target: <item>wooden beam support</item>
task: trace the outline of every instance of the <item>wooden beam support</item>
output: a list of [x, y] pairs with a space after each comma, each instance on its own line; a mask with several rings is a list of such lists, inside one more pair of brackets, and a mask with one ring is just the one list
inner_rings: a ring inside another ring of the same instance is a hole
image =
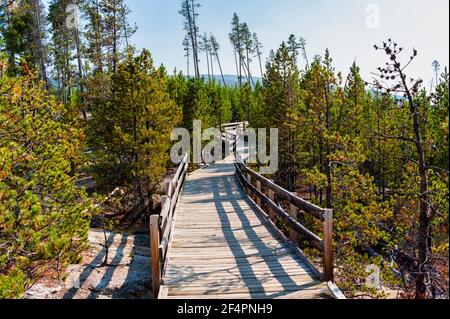
[[[269, 216], [271, 220], [272, 220], [275, 224], [277, 220], [276, 215], [272, 208], [270, 206], [269, 209]], [[268, 197], [271, 201], [275, 203], [275, 192], [273, 190], [269, 189], [268, 192]]]
[[[262, 192], [262, 186], [260, 181], [258, 179], [256, 182], [256, 187], [259, 192]], [[262, 207], [262, 201], [260, 197], [258, 195], [256, 201], [256, 202], [259, 207]]]
[[327, 281], [334, 282], [334, 276], [333, 253], [333, 229], [332, 231], [333, 223], [333, 210], [327, 208], [324, 213], [323, 230], [324, 235], [323, 242], [323, 270], [324, 276], [323, 281]]
[[152, 283], [152, 289], [155, 300], [158, 296], [161, 283], [161, 272], [160, 247], [160, 238], [159, 219], [159, 215], [152, 215], [150, 218], [150, 225], [151, 247], [151, 261]]
[[[292, 228], [290, 228], [289, 237], [289, 238], [294, 245], [297, 246], [298, 244], [298, 235], [296, 231]], [[289, 215], [296, 220], [298, 219], [298, 213], [299, 209], [295, 206], [296, 205], [290, 204], [289, 211]]]

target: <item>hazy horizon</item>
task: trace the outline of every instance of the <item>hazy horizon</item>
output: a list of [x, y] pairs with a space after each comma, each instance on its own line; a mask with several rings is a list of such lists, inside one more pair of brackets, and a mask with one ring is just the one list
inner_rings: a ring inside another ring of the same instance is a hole
[[[271, 49], [276, 50], [282, 41], [286, 41], [291, 33], [306, 38], [308, 56], [311, 61], [315, 55], [323, 55], [326, 48], [329, 48], [336, 70], [347, 74], [352, 63], [356, 61], [365, 80], [370, 81], [372, 72], [385, 63], [385, 54], [374, 50], [373, 45], [391, 38], [406, 49], [404, 59], [408, 58], [414, 47], [420, 53], [409, 69], [408, 74], [413, 77], [421, 77], [424, 81], [424, 86], [428, 89], [434, 76], [432, 64], [435, 59], [441, 63], [441, 72], [449, 63], [449, 2], [445, 0], [399, 0], [395, 1], [383, 0], [349, 0], [337, 2], [328, 0], [309, 1], [303, 0], [253, 0], [241, 1], [237, 0], [217, 1], [199, 0], [202, 6], [198, 11], [199, 15], [198, 24], [201, 34], [205, 32], [215, 34], [222, 48], [219, 53], [224, 74], [236, 75], [233, 50], [228, 37], [231, 28], [230, 24], [234, 11], [240, 16], [242, 22], [247, 22], [252, 32], [256, 32], [263, 45], [264, 63]], [[181, 0], [125, 0], [131, 11], [128, 22], [140, 26], [129, 42], [139, 49], [146, 48], [150, 50], [156, 63], [164, 65], [170, 74], [176, 69], [186, 74], [186, 63], [182, 43], [185, 33], [183, 29], [183, 18], [178, 14]], [[252, 66], [252, 75], [260, 76], [259, 64], [255, 59]], [[205, 57], [200, 54], [201, 73], [207, 74]], [[373, 25], [373, 19], [377, 14], [379, 10], [379, 25]], [[305, 65], [300, 57], [299, 68]], [[216, 65], [214, 70], [216, 75], [220, 74]]]

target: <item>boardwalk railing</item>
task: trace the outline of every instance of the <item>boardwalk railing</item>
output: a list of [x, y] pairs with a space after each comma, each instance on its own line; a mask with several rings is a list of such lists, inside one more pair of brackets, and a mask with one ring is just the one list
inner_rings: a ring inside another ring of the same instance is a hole
[[169, 245], [173, 234], [174, 216], [179, 200], [180, 194], [188, 172], [188, 155], [186, 154], [179, 166], [175, 175], [171, 181], [166, 185], [166, 196], [162, 197], [161, 205], [162, 209], [160, 215], [152, 215], [150, 219], [151, 253], [152, 286], [154, 298], [157, 300], [161, 284], [162, 273], [166, 265], [166, 258], [168, 254]]
[[240, 128], [242, 129], [249, 125], [249, 122], [238, 122], [234, 123], [230, 123], [224, 124], [221, 125], [222, 129], [233, 129]]
[[[332, 229], [333, 211], [329, 209], [323, 209], [304, 200], [282, 188], [266, 178], [256, 173], [247, 166], [237, 154], [235, 164], [237, 177], [249, 196], [256, 196], [256, 203], [259, 207], [267, 212], [269, 217], [275, 225], [279, 219], [289, 228], [289, 240], [297, 246], [299, 238], [303, 239], [313, 247], [323, 254], [323, 272], [321, 275], [323, 281], [334, 282], [333, 267]], [[309, 230], [297, 220], [297, 216], [300, 210], [306, 213], [321, 221], [323, 225], [323, 240], [318, 236]], [[279, 199], [289, 203], [289, 212], [286, 212], [281, 206], [276, 203]]]

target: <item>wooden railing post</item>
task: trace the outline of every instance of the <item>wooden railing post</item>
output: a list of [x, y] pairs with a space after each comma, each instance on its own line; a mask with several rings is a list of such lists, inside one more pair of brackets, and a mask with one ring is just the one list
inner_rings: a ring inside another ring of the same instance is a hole
[[[298, 212], [299, 210], [295, 205], [291, 204], [290, 203], [289, 211], [289, 215], [295, 219], [296, 221], [298, 217]], [[298, 244], [298, 235], [296, 231], [291, 228], [289, 236], [292, 243], [296, 245]]]
[[[275, 192], [269, 189], [268, 191], [268, 195], [269, 199], [273, 202], [275, 202]], [[270, 219], [274, 222], [276, 222], [276, 219], [275, 214], [269, 206], [269, 211], [268, 211]]]
[[333, 210], [329, 209], [325, 209], [323, 215], [323, 243], [324, 247], [323, 252], [323, 277], [324, 275], [323, 281], [329, 281], [334, 282], [334, 276], [333, 253]]
[[[258, 179], [256, 182], [256, 187], [259, 192], [263, 191], [262, 190], [262, 186], [260, 181]], [[262, 205], [262, 201], [260, 197], [258, 196], [257, 195], [256, 201], [258, 206], [261, 207]]]
[[158, 298], [159, 291], [161, 283], [161, 271], [160, 248], [159, 250], [160, 242], [159, 219], [159, 215], [152, 215], [150, 218], [150, 225], [151, 247], [151, 260], [152, 282], [152, 287], [153, 291], [154, 299]]
[[[252, 185], [252, 178], [250, 174], [247, 174], [247, 180], [250, 185]], [[252, 193], [251, 188], [249, 187], [247, 191], [247, 192], [251, 197]]]

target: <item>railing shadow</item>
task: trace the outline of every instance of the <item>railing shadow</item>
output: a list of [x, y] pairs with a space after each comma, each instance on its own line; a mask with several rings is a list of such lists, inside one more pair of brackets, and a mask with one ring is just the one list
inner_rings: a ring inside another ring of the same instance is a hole
[[97, 286], [91, 290], [91, 292], [87, 298], [88, 299], [98, 299], [99, 295], [100, 295], [106, 290], [112, 279], [117, 268], [121, 263], [124, 256], [124, 250], [126, 246], [129, 237], [123, 234], [120, 243], [112, 260], [106, 267], [106, 271], [99, 282]]
[[[208, 173], [217, 175], [210, 177], [202, 176], [191, 181], [190, 187], [185, 187], [184, 198], [190, 197], [188, 204], [199, 205], [210, 203], [214, 203], [215, 208], [221, 227], [218, 231], [224, 238], [236, 262], [236, 266], [222, 267], [220, 271], [210, 271], [202, 273], [195, 273], [192, 268], [186, 267], [170, 270], [181, 278], [173, 282], [193, 283], [209, 277], [217, 279], [213, 286], [207, 287], [206, 295], [221, 294], [232, 291], [234, 285], [250, 287], [249, 291], [251, 298], [277, 298], [316, 285], [314, 281], [299, 285], [291, 277], [279, 259], [290, 254], [288, 248], [282, 245], [283, 249], [277, 249], [265, 243], [256, 230], [260, 227], [265, 227], [271, 235], [275, 236], [268, 226], [266, 221], [259, 213], [253, 214], [262, 225], [256, 225], [250, 221], [245, 210], [241, 207], [240, 202], [244, 201], [254, 210], [252, 205], [240, 187], [236, 177], [229, 172], [234, 172], [233, 164], [218, 163], [207, 169]], [[276, 292], [268, 292], [264, 284], [269, 281], [273, 283], [275, 279], [283, 288]], [[238, 218], [243, 227], [234, 227], [230, 218], [233, 213]], [[305, 268], [301, 261], [296, 258], [292, 258], [301, 270]], [[220, 278], [214, 277], [216, 272], [223, 274], [224, 270], [227, 274], [227, 278]], [[214, 244], [214, 236], [205, 240], [205, 245]], [[256, 253], [249, 254], [244, 247], [251, 247]], [[210, 198], [204, 198], [206, 190], [210, 190]], [[254, 257], [261, 257], [262, 261], [255, 263]], [[258, 275], [254, 270], [255, 265], [259, 267]], [[242, 233], [246, 235], [242, 241]], [[261, 272], [261, 264], [265, 271]], [[230, 166], [224, 168], [223, 164]], [[238, 231], [241, 235], [237, 236]]]
[[[131, 250], [126, 247], [131, 237], [125, 235], [110, 233], [107, 242], [110, 248], [109, 253], [109, 261], [107, 266], [102, 266], [107, 250], [103, 247], [89, 264], [84, 267], [79, 276], [79, 286], [70, 288], [63, 297], [63, 299], [75, 299], [82, 289], [82, 299], [98, 299], [101, 297], [105, 297], [113, 299], [142, 299], [151, 297], [148, 268], [150, 256], [144, 256], [145, 247], [149, 247], [149, 240], [147, 236], [134, 235], [133, 245]], [[114, 249], [113, 246], [115, 240], [119, 241], [117, 236], [121, 236], [120, 241]], [[86, 287], [93, 283], [95, 287]]]
[[[98, 254], [91, 262], [91, 263], [84, 268], [79, 277], [79, 287], [73, 287], [68, 290], [63, 297], [63, 299], [73, 299], [95, 269], [99, 266], [100, 266], [104, 259], [106, 255], [106, 250], [102, 249]], [[113, 243], [116, 235], [112, 233], [111, 233], [108, 238], [107, 240], [107, 244], [110, 245]]]
[[[252, 243], [264, 260], [268, 269], [272, 272], [273, 278], [278, 281], [285, 291], [291, 291], [297, 288], [302, 288], [292, 279], [287, 271], [285, 271], [283, 266], [279, 259], [265, 256], [264, 252], [271, 250], [258, 235], [253, 227], [245, 227], [244, 230], [248, 241]], [[249, 286], [255, 287], [255, 289], [249, 289], [251, 295], [255, 298], [261, 295], [257, 292], [266, 292], [263, 284], [253, 271], [252, 266], [247, 257], [238, 258], [245, 255], [245, 250], [239, 245], [229, 245], [236, 259], [240, 259], [241, 263], [238, 264], [239, 271], [243, 274], [254, 274], [249, 277], [243, 277], [243, 281]], [[224, 234], [228, 241], [238, 242], [231, 227], [231, 224], [227, 214], [222, 213], [224, 210], [222, 201], [215, 201], [217, 210], [219, 214]], [[233, 194], [232, 185], [239, 187], [235, 176], [219, 177], [218, 183], [219, 187], [229, 196]], [[250, 225], [250, 222], [237, 200], [229, 200], [228, 202], [233, 208], [243, 225]], [[220, 193], [215, 193], [214, 196], [220, 198]], [[300, 262], [298, 267], [301, 267]]]
[[150, 256], [143, 254], [143, 248], [147, 250], [150, 245], [150, 240], [147, 234], [135, 234], [133, 242], [133, 247], [130, 258], [131, 258], [126, 277], [121, 287], [112, 293], [112, 299], [148, 299], [152, 298], [151, 289], [150, 290], [151, 285], [150, 274], [147, 267], [150, 265]]

